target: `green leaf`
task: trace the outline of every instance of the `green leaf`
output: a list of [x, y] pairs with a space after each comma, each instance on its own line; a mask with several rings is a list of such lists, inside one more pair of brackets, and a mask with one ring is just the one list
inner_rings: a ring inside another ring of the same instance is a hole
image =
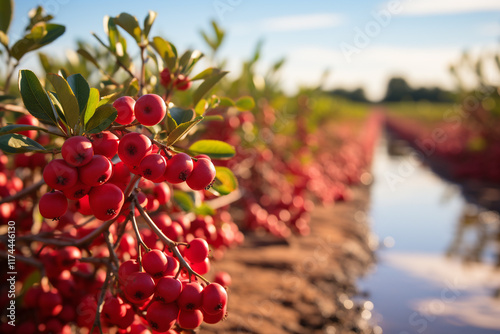
[[205, 203], [202, 203], [202, 204], [194, 209], [194, 213], [197, 215], [208, 216], [212, 216], [216, 214], [216, 210], [211, 207]]
[[238, 188], [238, 183], [236, 178], [233, 173], [229, 168], [220, 166], [216, 166], [216, 177], [213, 186], [214, 189], [222, 195], [226, 195], [230, 193]]
[[8, 49], [9, 39], [8, 35], [4, 32], [0, 30], [0, 44], [1, 44], [6, 48]]
[[41, 282], [41, 278], [42, 278], [41, 274], [39, 270], [35, 270], [32, 272], [24, 279], [21, 290], [20, 295], [24, 295], [28, 289], [30, 289], [34, 284], [39, 283]]
[[193, 53], [193, 51], [189, 50], [188, 50], [180, 57], [179, 62], [179, 66], [182, 73], [182, 69], [184, 68], [188, 65], [189, 61], [190, 60]]
[[20, 93], [26, 108], [32, 115], [42, 121], [55, 125], [57, 124], [56, 114], [55, 113], [49, 98], [35, 74], [29, 70], [20, 70], [19, 75], [19, 82], [18, 82]]
[[143, 32], [146, 39], [147, 39], [148, 36], [151, 28], [157, 16], [157, 13], [153, 11], [150, 10], [144, 21], [144, 28]]
[[174, 46], [169, 42], [160, 37], [157, 36], [153, 38], [152, 46], [164, 61], [167, 67], [172, 71], [175, 69], [176, 65], [177, 54]]
[[71, 129], [74, 129], [80, 118], [79, 119], [80, 111], [78, 101], [76, 97], [68, 83], [64, 78], [58, 75], [52, 73], [47, 75], [48, 80], [51, 82], [55, 89], [57, 94], [57, 97], [63, 109], [64, 114], [66, 118], [66, 122]]
[[252, 97], [246, 96], [244, 97], [242, 97], [236, 101], [235, 106], [241, 111], [245, 111], [253, 109], [255, 107], [255, 103]]
[[13, 15], [13, 1], [11, 0], [0, 0], [0, 31], [1, 31], [6, 34], [8, 31]]
[[86, 125], [90, 119], [91, 119], [94, 114], [99, 102], [100, 96], [99, 91], [95, 88], [91, 88], [90, 90], [89, 97], [87, 102], [86, 109], [84, 115], [84, 124]]
[[48, 94], [52, 103], [53, 106], [56, 111], [60, 121], [67, 126], [66, 119], [62, 109], [62, 107], [59, 101], [57, 96], [54, 92], [48, 91]]
[[78, 102], [79, 108], [80, 115], [86, 108], [89, 97], [90, 92], [90, 88], [87, 82], [81, 74], [75, 74], [68, 77], [67, 81], [76, 97]]
[[219, 159], [230, 158], [235, 155], [235, 150], [233, 146], [222, 141], [214, 140], [199, 140], [191, 145], [188, 150], [194, 155], [203, 154], [207, 155], [213, 159]]
[[176, 107], [174, 107], [169, 109], [169, 112], [172, 117], [176, 122], [179, 125], [186, 122], [190, 121], [193, 119], [194, 113], [192, 109], [184, 109]]
[[114, 19], [108, 16], [104, 16], [104, 23], [106, 27], [107, 25], [107, 32], [109, 40], [109, 48], [112, 52], [116, 54], [116, 45], [119, 43], [120, 39], [120, 34], [117, 27], [116, 26]]
[[127, 85], [126, 84], [123, 91], [123, 95], [126, 96], [136, 96], [139, 91], [139, 83], [137, 79], [136, 78], [132, 78]]
[[191, 81], [202, 80], [214, 75], [218, 74], [222, 71], [220, 69], [216, 68], [208, 68], [203, 71], [199, 73], [190, 79]]
[[191, 196], [185, 192], [184, 192], [180, 190], [174, 190], [174, 200], [181, 209], [186, 212], [193, 210], [194, 206], [194, 202]]
[[78, 55], [79, 54], [85, 59], [89, 61], [95, 66], [99, 69], [100, 69], [100, 66], [95, 58], [89, 53], [85, 50], [80, 48], [80, 49], [77, 50]]
[[198, 116], [198, 117], [191, 121], [178, 125], [172, 132], [171, 131], [167, 137], [167, 146], [170, 146], [177, 142], [180, 139], [186, 134], [196, 125], [204, 119], [202, 116]]
[[230, 107], [235, 106], [235, 102], [231, 99], [228, 97], [223, 97], [221, 98], [220, 99], [219, 106], [224, 107]]
[[120, 13], [115, 19], [115, 23], [121, 27], [135, 39], [137, 43], [141, 43], [141, 30], [138, 23], [137, 19], [133, 16], [127, 13]]
[[222, 121], [225, 119], [220, 115], [210, 115], [208, 116], [204, 116], [204, 120], [207, 121]]
[[204, 96], [206, 94], [212, 89], [215, 84], [219, 81], [228, 73], [227, 71], [223, 71], [223, 72], [218, 73], [211, 76], [205, 79], [201, 85], [197, 88], [193, 95], [193, 104], [196, 105]]
[[208, 102], [204, 99], [201, 99], [197, 104], [194, 110], [197, 115], [203, 115], [205, 112], [208, 106]]
[[91, 117], [86, 126], [87, 133], [97, 133], [105, 130], [115, 120], [117, 116], [117, 112], [115, 108], [110, 104], [104, 104], [106, 105], [99, 106], [96, 110], [92, 118]]
[[173, 118], [168, 111], [166, 117], [166, 122], [167, 132], [170, 133], [178, 126], [177, 122]]
[[21, 124], [11, 124], [0, 128], [0, 136], [13, 133], [17, 133], [30, 130], [34, 130], [48, 132], [48, 130], [44, 128], [36, 126]]
[[20, 60], [26, 53], [37, 49], [50, 43], [62, 35], [65, 31], [65, 27], [61, 25], [42, 22], [39, 22], [32, 28], [32, 32], [14, 44], [11, 49], [11, 54], [16, 60]]
[[36, 152], [46, 152], [45, 148], [35, 141], [29, 138], [19, 134], [8, 134], [0, 137], [0, 148], [4, 153], [13, 154], [17, 153]]

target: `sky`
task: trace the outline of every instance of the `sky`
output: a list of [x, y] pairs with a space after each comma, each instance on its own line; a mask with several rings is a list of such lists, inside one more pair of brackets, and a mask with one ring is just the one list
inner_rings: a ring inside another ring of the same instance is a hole
[[[55, 16], [54, 22], [66, 25], [66, 33], [50, 46], [43, 48], [44, 52], [60, 55], [63, 50], [74, 48], [76, 38], [93, 42], [92, 31], [104, 37], [103, 20], [104, 15], [114, 16], [122, 12], [133, 14], [142, 22], [149, 9], [159, 14], [149, 36], [161, 35], [175, 44], [179, 50], [191, 48], [209, 51], [199, 34], [201, 29], [208, 29], [213, 18], [228, 33], [218, 56], [228, 59], [227, 69], [237, 76], [242, 61], [251, 57], [258, 41], [263, 39], [262, 60], [259, 68], [262, 72], [283, 56], [286, 60], [281, 76], [283, 88], [291, 94], [301, 86], [316, 86], [325, 70], [331, 71], [324, 88], [344, 87], [348, 88], [363, 87], [369, 98], [375, 100], [383, 97], [388, 79], [395, 75], [404, 76], [412, 86], [438, 85], [450, 89], [454, 87], [454, 82], [448, 71], [449, 65], [458, 61], [463, 51], [468, 50], [472, 55], [491, 54], [500, 50], [500, 0], [358, 0], [354, 1], [312, 0], [308, 1], [220, 0], [184, 0], [116, 1], [24, 0], [16, 1], [13, 25], [10, 30], [11, 40], [23, 30], [27, 11], [37, 5], [43, 5], [49, 13]], [[24, 60], [24, 66], [37, 66], [36, 55]], [[492, 70], [487, 72], [491, 81], [499, 81], [498, 74]]]

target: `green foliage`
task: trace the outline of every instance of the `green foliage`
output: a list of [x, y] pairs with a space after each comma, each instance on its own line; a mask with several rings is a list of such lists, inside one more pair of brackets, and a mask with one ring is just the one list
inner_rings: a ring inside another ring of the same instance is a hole
[[0, 136], [0, 148], [4, 153], [11, 154], [31, 152], [46, 152], [45, 148], [35, 141], [20, 134], [15, 133], [11, 134]]
[[57, 125], [57, 118], [49, 98], [35, 74], [29, 70], [21, 70], [19, 73], [19, 90], [24, 103], [28, 111], [35, 117], [42, 121], [53, 125]]
[[220, 166], [216, 166], [216, 178], [213, 185], [214, 190], [215, 190], [222, 195], [226, 195], [230, 193], [238, 188], [238, 183], [236, 178], [233, 173], [229, 168]]
[[221, 141], [215, 140], [199, 140], [191, 145], [189, 148], [189, 152], [193, 155], [205, 154], [209, 156], [210, 158], [215, 159], [225, 159], [233, 157], [235, 154], [235, 149], [229, 144]]

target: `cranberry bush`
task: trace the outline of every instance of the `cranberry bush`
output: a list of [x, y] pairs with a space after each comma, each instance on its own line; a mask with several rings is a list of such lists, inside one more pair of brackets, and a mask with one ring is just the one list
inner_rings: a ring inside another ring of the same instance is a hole
[[[233, 157], [236, 148], [226, 142], [209, 138], [195, 141], [195, 133], [208, 127], [211, 109], [227, 109], [215, 95], [205, 98], [226, 73], [216, 68], [208, 68], [193, 76], [191, 72], [203, 54], [191, 50], [179, 55], [174, 45], [161, 37], [148, 35], [157, 13], [150, 12], [141, 26], [135, 17], [126, 13], [106, 18], [108, 42], [95, 35], [105, 52], [93, 53], [83, 43], [78, 50], [80, 65], [66, 67], [40, 53], [40, 59], [47, 75], [40, 80], [31, 70], [19, 70], [18, 86], [21, 102], [10, 87], [10, 80], [22, 56], [52, 41], [64, 32], [64, 27], [48, 23], [52, 18], [39, 7], [31, 15], [29, 34], [10, 47], [5, 24], [0, 34], [9, 68], [1, 98], [0, 161], [0, 217], [3, 228], [12, 220], [16, 225], [15, 245], [10, 245], [6, 230], [2, 230], [0, 253], [4, 258], [15, 257], [20, 287], [17, 296], [16, 328], [3, 322], [2, 333], [68, 333], [77, 328], [99, 334], [115, 327], [119, 333], [173, 332], [200, 327], [201, 323], [215, 324], [226, 317], [228, 296], [224, 286], [230, 285], [230, 277], [220, 272], [212, 284], [203, 276], [210, 271], [210, 257], [219, 257], [226, 248], [242, 242], [243, 236], [225, 208], [232, 201], [223, 197], [237, 189], [237, 180], [229, 168], [214, 166], [214, 162]], [[127, 49], [127, 37], [135, 42], [140, 55], [139, 62], [134, 62]], [[11, 1], [1, 1], [2, 11], [11, 11]], [[72, 71], [80, 67], [93, 82], [89, 83], [82, 74]]]

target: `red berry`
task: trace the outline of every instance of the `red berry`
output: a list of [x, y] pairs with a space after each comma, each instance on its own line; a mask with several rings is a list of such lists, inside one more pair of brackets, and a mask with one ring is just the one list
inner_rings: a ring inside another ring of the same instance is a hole
[[68, 207], [68, 203], [67, 199], [62, 192], [58, 191], [46, 193], [40, 198], [39, 207], [40, 213], [44, 218], [51, 219], [57, 219], [61, 216], [66, 212]]
[[[36, 118], [31, 115], [24, 115], [17, 119], [16, 124], [30, 125], [34, 126], [38, 126], [39, 122], [37, 118]], [[37, 132], [36, 130], [29, 130], [20, 132], [18, 133], [31, 139], [35, 139]]]
[[126, 185], [130, 182], [131, 178], [130, 171], [126, 164], [122, 162], [117, 162], [117, 163], [113, 165], [113, 170], [112, 175], [109, 181], [107, 182], [113, 183], [117, 185], [121, 185], [125, 184]]
[[229, 287], [231, 284], [232, 280], [230, 275], [226, 272], [220, 271], [215, 274], [214, 281], [212, 282], [217, 283], [224, 287]]
[[162, 251], [155, 249], [143, 255], [142, 263], [145, 271], [150, 274], [154, 277], [161, 277], [166, 268], [166, 266], [168, 261], [166, 255]]
[[43, 177], [46, 184], [50, 187], [55, 189], [62, 190], [67, 189], [75, 185], [78, 180], [78, 174], [77, 169], [72, 167], [66, 163], [63, 159], [56, 159], [49, 162], [45, 167], [43, 173]]
[[110, 159], [112, 159], [117, 153], [119, 142], [118, 137], [110, 132], [106, 131], [101, 133], [93, 134], [91, 138], [94, 154], [102, 155]]
[[33, 285], [35, 286], [30, 287], [26, 292], [23, 299], [24, 303], [24, 307], [29, 308], [33, 308], [37, 306], [38, 302], [38, 300], [42, 292], [42, 288], [37, 285]]
[[185, 310], [181, 309], [178, 316], [177, 321], [179, 326], [184, 329], [194, 329], [200, 326], [203, 321], [203, 315], [201, 311], [196, 309], [197, 310]]
[[140, 268], [140, 267], [136, 260], [127, 260], [121, 264], [118, 271], [119, 279], [123, 282], [125, 282], [129, 275], [133, 273], [139, 272]]
[[164, 68], [160, 74], [160, 84], [166, 88], [168, 88], [172, 81], [171, 74], [168, 68]]
[[204, 288], [202, 292], [202, 307], [205, 312], [209, 314], [216, 314], [223, 310], [227, 303], [227, 293], [225, 289], [221, 285], [217, 283], [211, 283]]
[[209, 253], [209, 247], [207, 242], [203, 239], [199, 238], [195, 238], [189, 243], [187, 247], [184, 251], [185, 256], [190, 262], [195, 263], [203, 262], [207, 257]]
[[113, 106], [117, 111], [117, 117], [114, 121], [120, 124], [125, 125], [132, 123], [135, 119], [134, 111], [135, 101], [132, 97], [128, 96], [124, 96], [119, 98], [113, 102]]
[[210, 270], [210, 262], [208, 258], [207, 257], [204, 261], [196, 263], [191, 263], [191, 268], [196, 272], [201, 275], [203, 275], [209, 272]]
[[78, 210], [82, 215], [93, 215], [92, 210], [90, 206], [89, 200], [89, 196], [87, 195], [79, 199], [77, 204]]
[[171, 192], [170, 188], [167, 184], [163, 183], [161, 183], [154, 186], [153, 192], [155, 197], [159, 202], [160, 206], [161, 205], [165, 204], [170, 201], [171, 196]]
[[203, 289], [201, 285], [195, 281], [191, 283], [186, 283], [183, 287], [182, 291], [177, 301], [177, 303], [181, 309], [188, 310], [193, 310], [201, 307], [202, 301], [202, 297], [201, 293]]
[[166, 268], [164, 275], [171, 276], [176, 275], [179, 269], [180, 265], [176, 258], [175, 258], [171, 256], [167, 255], [168, 262]]
[[167, 303], [173, 302], [177, 300], [182, 290], [182, 283], [177, 279], [173, 277], [163, 277], [157, 282], [156, 289], [156, 295], [162, 302]]
[[63, 192], [66, 197], [71, 200], [78, 200], [82, 198], [88, 194], [92, 188], [92, 187], [83, 183], [78, 180], [76, 184], [68, 189], [64, 189]]
[[142, 272], [135, 272], [127, 276], [124, 283], [124, 291], [127, 297], [133, 302], [139, 302], [145, 300], [150, 297], [154, 293], [155, 287], [155, 283], [152, 277], [148, 273]]
[[110, 220], [118, 216], [123, 205], [124, 201], [124, 195], [121, 189], [116, 186], [117, 185], [107, 183], [101, 186], [93, 188], [89, 194], [89, 203], [93, 213], [97, 218], [104, 221], [106, 220]]
[[123, 330], [126, 330], [133, 322], [135, 318], [135, 312], [133, 308], [126, 304], [125, 309], [125, 316], [119, 318], [117, 322], [116, 323], [117, 327]]
[[112, 324], [117, 324], [121, 318], [125, 317], [126, 313], [126, 308], [122, 301], [119, 298], [112, 296], [106, 298], [101, 313], [104, 318], [108, 322]]
[[95, 155], [88, 164], [79, 168], [79, 177], [80, 181], [87, 185], [95, 187], [101, 185], [105, 183], [110, 179], [112, 172], [112, 165], [108, 158], [101, 155]]
[[135, 105], [134, 109], [134, 113], [137, 120], [142, 124], [148, 126], [152, 126], [157, 124], [162, 121], [166, 114], [166, 106], [165, 102], [159, 95], [153, 94], [145, 94], [138, 99]]
[[70, 269], [77, 264], [78, 261], [81, 257], [81, 250], [74, 246], [67, 246], [57, 251], [57, 253], [56, 258], [57, 256], [59, 266], [65, 269]]
[[180, 74], [175, 82], [175, 88], [182, 91], [186, 90], [190, 88], [192, 83], [187, 77], [181, 74]]
[[92, 143], [90, 140], [82, 136], [75, 136], [67, 139], [64, 143], [61, 150], [62, 155], [64, 160], [70, 165], [76, 167], [82, 166], [88, 163], [92, 158], [94, 154]]
[[226, 305], [219, 313], [213, 314], [209, 314], [204, 311], [204, 309], [201, 309], [201, 310], [203, 314], [203, 321], [208, 324], [215, 324], [219, 322], [225, 318], [227, 311], [227, 307]]
[[62, 298], [58, 291], [54, 289], [46, 292], [42, 292], [38, 300], [38, 309], [43, 316], [56, 316], [61, 312], [62, 308]]
[[211, 185], [215, 177], [216, 173], [215, 167], [211, 161], [203, 158], [199, 158], [193, 165], [193, 170], [191, 174], [188, 178], [186, 182], [189, 187], [194, 190], [201, 190], [205, 189]]
[[160, 177], [164, 174], [166, 167], [166, 161], [164, 157], [159, 154], [150, 154], [143, 158], [139, 165], [139, 174], [145, 178], [150, 180], [154, 180]]
[[172, 328], [178, 316], [179, 312], [179, 307], [174, 303], [170, 303], [166, 304], [161, 302], [154, 302], [148, 307], [146, 318], [148, 322], [152, 329], [158, 332], [165, 332]]
[[130, 166], [134, 166], [139, 164], [143, 158], [151, 152], [152, 148], [152, 144], [150, 139], [144, 135], [134, 132], [127, 134], [121, 138], [118, 148], [118, 154], [120, 158], [126, 165]]
[[193, 169], [193, 162], [190, 156], [184, 153], [178, 153], [167, 160], [167, 167], [164, 175], [167, 182], [175, 184], [183, 182], [187, 180], [190, 176]]

